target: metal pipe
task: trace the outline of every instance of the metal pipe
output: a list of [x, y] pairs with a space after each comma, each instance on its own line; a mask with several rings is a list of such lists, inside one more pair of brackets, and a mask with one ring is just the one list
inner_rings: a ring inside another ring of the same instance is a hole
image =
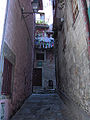
[[39, 14], [45, 14], [41, 12], [22, 12], [22, 14], [36, 14], [34, 13]]

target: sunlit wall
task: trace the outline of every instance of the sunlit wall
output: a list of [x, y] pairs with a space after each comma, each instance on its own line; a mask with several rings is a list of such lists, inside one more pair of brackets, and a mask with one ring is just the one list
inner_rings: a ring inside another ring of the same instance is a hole
[[2, 0], [0, 3], [0, 55], [1, 53], [1, 47], [3, 35], [4, 23], [6, 10], [7, 0]]

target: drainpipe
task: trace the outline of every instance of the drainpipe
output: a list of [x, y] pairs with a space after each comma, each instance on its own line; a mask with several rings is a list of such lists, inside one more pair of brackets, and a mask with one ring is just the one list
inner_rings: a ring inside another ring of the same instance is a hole
[[83, 11], [84, 21], [86, 26], [87, 38], [88, 48], [89, 58], [90, 60], [90, 25], [89, 21], [88, 12], [87, 4], [86, 0], [81, 0]]

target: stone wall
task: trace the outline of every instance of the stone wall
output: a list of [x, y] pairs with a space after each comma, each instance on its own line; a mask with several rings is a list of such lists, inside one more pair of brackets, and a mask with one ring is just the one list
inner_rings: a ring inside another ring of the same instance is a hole
[[88, 51], [87, 36], [85, 24], [83, 14], [81, 1], [78, 1], [78, 6], [79, 10], [75, 23], [73, 23], [73, 18], [71, 1], [66, 1], [65, 5], [63, 9], [58, 9], [57, 16], [63, 17], [64, 18], [64, 22], [61, 30], [62, 31], [58, 30], [58, 52], [56, 60], [56, 65], [59, 66], [57, 69], [58, 74], [57, 79], [58, 84], [57, 89], [63, 92], [71, 99], [82, 108], [85, 112], [90, 113], [90, 63]]
[[[4, 114], [5, 120], [8, 120], [9, 117], [17, 111], [17, 110], [21, 105], [25, 99], [27, 97], [31, 94], [32, 90], [32, 78], [33, 60], [33, 46], [34, 40], [33, 42], [34, 34], [34, 17], [32, 13], [31, 15], [24, 19], [22, 15], [21, 14], [21, 8], [19, 7], [24, 7], [24, 10], [32, 12], [31, 2], [30, 0], [9, 0], [7, 17], [6, 22], [5, 33], [2, 46], [3, 46], [2, 53], [2, 61], [0, 62], [4, 63], [4, 57], [5, 57], [9, 60], [11, 60], [9, 56], [11, 54], [12, 56], [12, 53], [15, 57], [15, 65], [13, 65], [14, 70], [13, 68], [12, 87], [12, 93], [11, 97], [5, 96], [0, 95], [0, 103], [5, 103], [4, 110], [5, 110]], [[7, 54], [5, 54], [6, 52], [4, 51], [8, 51]], [[6, 45], [7, 47], [4, 46]], [[3, 63], [2, 66], [3, 68]], [[0, 90], [1, 92], [1, 87]], [[20, 3], [18, 2], [20, 1]], [[8, 54], [9, 52], [10, 54]], [[8, 48], [10, 49], [7, 49]], [[3, 70], [2, 71], [3, 73]], [[6, 109], [7, 108], [9, 109]]]
[[46, 59], [43, 63], [42, 70], [42, 87], [46, 89], [49, 89], [49, 80], [52, 80], [53, 84], [53, 89], [57, 88], [56, 87], [56, 83], [55, 72], [55, 61], [54, 50], [46, 50]]
[[[34, 68], [41, 68], [42, 70], [42, 75], [39, 76], [42, 76], [42, 88], [45, 89], [49, 89], [50, 88], [49, 85], [49, 80], [52, 80], [53, 82], [53, 89], [57, 88], [56, 87], [56, 83], [55, 68], [55, 57], [54, 48], [50, 48], [46, 49], [38, 49], [40, 50], [36, 49], [35, 51]], [[44, 55], [44, 60], [37, 60], [36, 58], [36, 54], [39, 53], [43, 53]], [[39, 66], [38, 63], [41, 63]]]

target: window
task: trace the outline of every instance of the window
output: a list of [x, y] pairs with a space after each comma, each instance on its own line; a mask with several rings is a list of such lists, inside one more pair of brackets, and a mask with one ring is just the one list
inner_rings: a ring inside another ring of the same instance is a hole
[[48, 83], [49, 88], [53, 89], [53, 81], [51, 80], [49, 80]]
[[38, 61], [37, 63], [37, 67], [42, 67], [42, 61]]
[[78, 5], [77, 0], [72, 0], [72, 5], [73, 17], [73, 21], [74, 23], [76, 19], [79, 11], [78, 9]]
[[39, 60], [44, 60], [44, 53], [37, 53], [36, 55], [36, 59]]
[[2, 95], [11, 95], [11, 87], [12, 73], [12, 65], [5, 57], [4, 59], [4, 64], [3, 77], [2, 90]]
[[45, 21], [45, 14], [43, 13], [41, 14], [40, 15], [40, 20]]

